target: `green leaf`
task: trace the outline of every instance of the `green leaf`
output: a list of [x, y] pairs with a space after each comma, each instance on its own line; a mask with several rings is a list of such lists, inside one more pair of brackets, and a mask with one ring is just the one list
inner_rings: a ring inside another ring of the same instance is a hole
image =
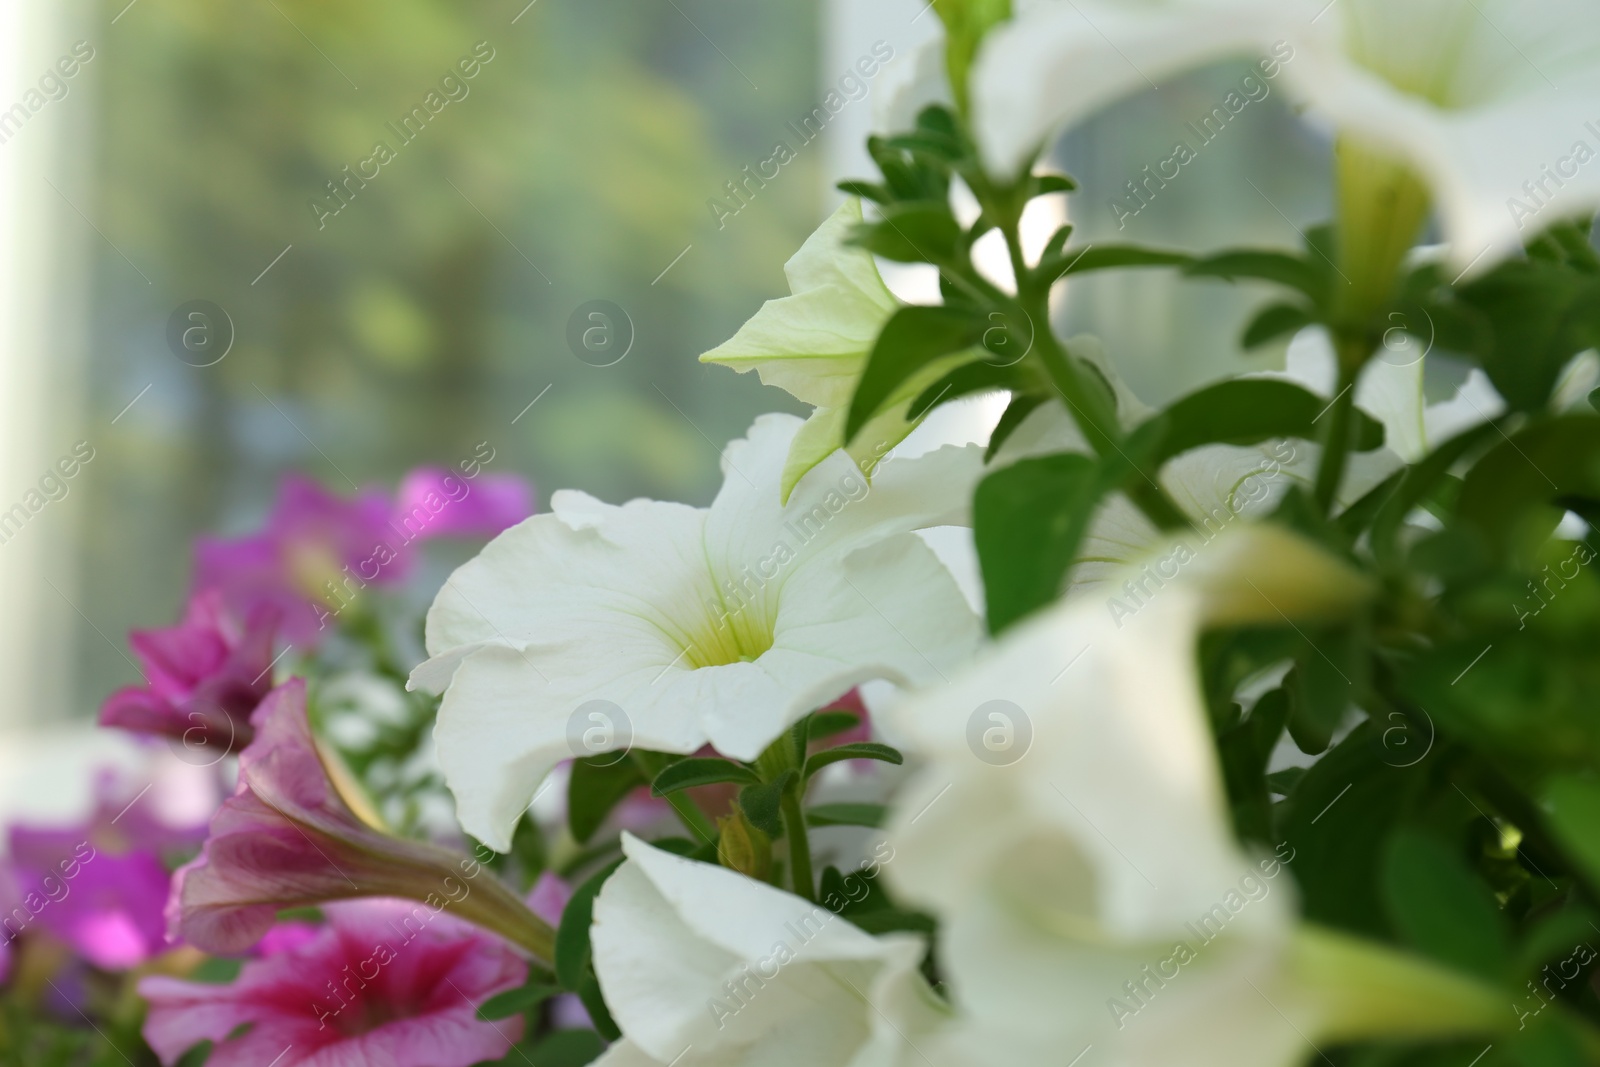
[[807, 741], [818, 741], [857, 728], [862, 720], [855, 712], [837, 710], [826, 710], [813, 714], [809, 719]]
[[781, 810], [781, 805], [784, 793], [798, 777], [798, 772], [791, 768], [773, 781], [746, 787], [739, 793], [739, 806], [750, 823], [773, 839], [781, 836], [783, 832]]
[[601, 762], [592, 757], [574, 760], [568, 786], [568, 823], [574, 839], [580, 843], [586, 843], [598, 829], [615, 806], [633, 790], [646, 783], [645, 777], [633, 760], [627, 759], [611, 762]]
[[688, 788], [730, 782], [745, 784], [756, 784], [760, 779], [754, 772], [740, 764], [728, 760], [716, 758], [691, 758], [680, 760], [666, 767], [656, 775], [651, 788], [653, 796], [660, 797]]
[[503, 1062], [525, 1066], [525, 1062], [541, 1067], [585, 1067], [600, 1057], [605, 1050], [605, 1041], [596, 1031], [585, 1029], [570, 1029], [552, 1032], [536, 1043], [529, 1054], [515, 1059], [509, 1057]]
[[1305, 772], [1306, 768], [1302, 767], [1290, 767], [1265, 775], [1265, 781], [1269, 789], [1274, 795], [1285, 797], [1290, 794]]
[[1382, 743], [1371, 722], [1362, 723], [1304, 773], [1283, 805], [1279, 836], [1294, 850], [1291, 865], [1302, 895], [1302, 910], [1307, 920], [1381, 938], [1389, 937], [1390, 926], [1383, 900], [1380, 877], [1385, 846], [1395, 824], [1409, 815], [1425, 790], [1430, 769], [1426, 760], [1409, 767], [1394, 767], [1382, 761]]
[[1268, 306], [1259, 311], [1244, 330], [1241, 340], [1241, 346], [1246, 349], [1253, 349], [1285, 336], [1295, 334], [1315, 321], [1309, 310], [1298, 304], [1279, 303]]
[[1580, 946], [1594, 952], [1588, 943], [1595, 939], [1596, 926], [1600, 924], [1600, 915], [1578, 904], [1541, 917], [1520, 941], [1512, 965], [1512, 980], [1520, 982], [1532, 977], [1546, 964], [1565, 962]]
[[867, 149], [878, 166], [895, 201], [947, 206], [949, 181], [948, 174], [942, 166], [931, 166], [903, 151], [888, 144], [885, 138], [874, 136], [868, 138]]
[[980, 340], [986, 325], [985, 320], [968, 311], [934, 306], [911, 306], [898, 309], [885, 325], [874, 343], [850, 404], [845, 430], [846, 441], [850, 440], [895, 392], [899, 385], [934, 360], [972, 346]]
[[1069, 193], [1077, 190], [1079, 186], [1077, 182], [1069, 176], [1052, 174], [1034, 174], [1030, 179], [1029, 198], [1058, 193]]
[[1372, 523], [1371, 538], [1374, 554], [1381, 563], [1392, 564], [1396, 561], [1398, 532], [1405, 520], [1448, 474], [1449, 470], [1474, 448], [1497, 433], [1496, 424], [1488, 423], [1468, 430], [1442, 444], [1420, 462], [1407, 468], [1400, 483], [1385, 501]]
[[814, 806], [807, 811], [807, 822], [813, 826], [859, 826], [880, 828], [887, 814], [887, 806], [882, 804], [860, 803], [833, 803]]
[[844, 875], [837, 867], [830, 865], [824, 868], [820, 879], [818, 900], [837, 914], [854, 920], [859, 915], [892, 909], [893, 905], [883, 887], [879, 884], [876, 865], [870, 864]]
[[556, 978], [564, 990], [577, 991], [589, 966], [590, 960], [590, 934], [594, 902], [605, 882], [621, 865], [624, 860], [618, 859], [594, 874], [575, 890], [564, 910], [556, 935], [554, 967]]
[[610, 1012], [597, 978], [592, 972], [584, 975], [583, 979], [576, 991], [597, 1032], [609, 1041], [617, 1041], [621, 1036], [621, 1032]]
[[1218, 736], [1217, 741], [1224, 782], [1237, 831], [1243, 838], [1267, 844], [1272, 842], [1272, 805], [1265, 774], [1269, 760], [1283, 731], [1289, 707], [1289, 696], [1280, 688], [1262, 695], [1243, 721]]
[[955, 162], [964, 158], [968, 150], [954, 131], [947, 132], [925, 128], [920, 128], [910, 132], [892, 135], [885, 138], [885, 145], [912, 153], [918, 153], [948, 162]]
[[1011, 435], [1039, 405], [1050, 398], [1045, 394], [1019, 392], [1013, 395], [1008, 405], [991, 434], [984, 458], [986, 463], [992, 460], [999, 449]]
[[1317, 307], [1325, 306], [1327, 289], [1326, 271], [1304, 258], [1290, 253], [1262, 250], [1236, 250], [1218, 254], [1195, 261], [1186, 269], [1189, 275], [1197, 277], [1215, 277], [1229, 280], [1246, 279], [1270, 281], [1290, 288], [1304, 295]]
[[[1167, 419], [1167, 426], [1154, 446], [1151, 462], [1157, 465], [1188, 450], [1212, 444], [1246, 446], [1277, 438], [1293, 437], [1312, 440], [1317, 438], [1319, 418], [1328, 407], [1328, 401], [1293, 383], [1268, 379], [1236, 379], [1215, 384], [1181, 398], [1158, 416]], [[1355, 411], [1356, 451], [1370, 451], [1384, 443], [1383, 425], [1360, 411]]]
[[1071, 224], [1064, 224], [1058, 227], [1046, 243], [1040, 254], [1038, 262], [1042, 264], [1048, 261], [1056, 261], [1065, 262], [1061, 258], [1062, 251], [1074, 228]]
[[1468, 867], [1454, 849], [1432, 835], [1416, 829], [1402, 827], [1388, 841], [1383, 874], [1383, 890], [1388, 912], [1399, 933], [1417, 949], [1447, 964], [1496, 982], [1504, 976], [1509, 963], [1509, 936], [1506, 919], [1489, 888]]
[[1081, 250], [1064, 249], [1049, 259], [1042, 258], [1034, 272], [1040, 277], [1056, 280], [1067, 275], [1097, 270], [1139, 267], [1180, 267], [1189, 265], [1194, 261], [1191, 255], [1175, 251], [1128, 245], [1092, 244]]
[[1285, 689], [1289, 696], [1288, 730], [1297, 747], [1307, 755], [1319, 755], [1327, 749], [1334, 734], [1351, 705], [1353, 694], [1351, 685], [1340, 673], [1339, 665], [1330, 662], [1310, 646], [1297, 658], [1297, 664], [1285, 678]]
[[973, 501], [974, 536], [984, 581], [989, 631], [998, 634], [1021, 618], [1056, 600], [1099, 499], [1107, 488], [1100, 465], [1090, 457], [1075, 453], [1064, 453], [1023, 460], [987, 475], [979, 484]]
[[[1578, 1024], [1566, 1017], [1552, 1012], [1542, 1015], [1526, 1028], [1511, 1033], [1505, 1042], [1508, 1061], [1516, 1067], [1589, 1067], [1594, 1058], [1585, 1052], [1586, 1039], [1576, 1031]], [[1536, 994], [1524, 994], [1532, 997], [1538, 1002]]]
[[885, 204], [892, 201], [893, 195], [887, 187], [881, 184], [857, 180], [847, 180], [836, 183], [836, 188], [848, 195], [855, 196], [880, 204]]
[[1401, 484], [1409, 468], [1403, 468], [1390, 475], [1339, 513], [1334, 524], [1344, 535], [1347, 541], [1353, 544], [1381, 511], [1383, 506]]
[[1473, 314], [1481, 327], [1475, 354], [1497, 390], [1513, 410], [1530, 411], [1544, 408], [1564, 366], [1574, 355], [1600, 342], [1600, 278], [1586, 271], [1548, 260], [1531, 259], [1505, 262], [1486, 276], [1458, 288], [1456, 300]]
[[1551, 832], [1571, 858], [1581, 869], [1586, 881], [1592, 885], [1600, 884], [1600, 780], [1583, 774], [1563, 773], [1552, 777], [1544, 786], [1541, 803]]
[[886, 206], [879, 221], [863, 224], [853, 235], [851, 242], [883, 258], [897, 262], [947, 264], [954, 261], [963, 238], [963, 231], [947, 204], [913, 201]]
[[911, 932], [931, 935], [937, 930], [937, 923], [934, 917], [925, 913], [895, 908], [888, 908], [854, 914], [848, 918], [855, 926], [874, 936], [896, 932]]
[[805, 762], [803, 778], [808, 780], [826, 765], [850, 759], [870, 759], [898, 765], [903, 764], [905, 758], [898, 750], [889, 745], [873, 742], [855, 742], [823, 750], [810, 756]]
[[563, 991], [559, 985], [535, 982], [496, 994], [477, 1008], [477, 1018], [490, 1021], [518, 1015], [540, 1004]]
[[1458, 517], [1477, 528], [1493, 551], [1500, 555], [1527, 539], [1541, 542], [1560, 518], [1559, 508], [1570, 507], [1569, 498], [1591, 505], [1600, 501], [1600, 418], [1585, 413], [1559, 417], [1527, 427], [1498, 444], [1476, 462], [1466, 476], [1457, 503]]
[[1013, 365], [1004, 366], [982, 360], [977, 360], [958, 367], [928, 387], [914, 400], [907, 412], [907, 419], [918, 419], [937, 405], [977, 393], [1016, 388], [1021, 383], [1021, 377]]

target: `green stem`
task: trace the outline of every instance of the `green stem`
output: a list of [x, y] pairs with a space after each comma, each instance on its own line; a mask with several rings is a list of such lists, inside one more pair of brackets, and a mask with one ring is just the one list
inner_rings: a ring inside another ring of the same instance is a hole
[[781, 804], [785, 833], [789, 846], [791, 878], [794, 893], [809, 901], [816, 901], [816, 893], [808, 835], [799, 789], [796, 787], [786, 791]]
[[470, 894], [452, 909], [459, 917], [498, 934], [529, 952], [535, 959], [546, 965], [553, 965], [555, 954], [555, 930], [527, 908], [517, 896], [490, 873], [486, 872], [487, 881], [479, 885], [474, 885]]
[[[1004, 236], [1016, 283], [1018, 309], [1031, 325], [1033, 346], [1048, 375], [1049, 381], [1060, 395], [1080, 431], [1098, 456], [1115, 455], [1123, 459], [1121, 425], [1114, 395], [1108, 397], [1100, 383], [1078, 369], [1055, 336], [1050, 323], [1049, 294], [1054, 278], [1038, 283], [1031, 275], [1020, 245], [1020, 216], [1001, 216], [996, 226]], [[1164, 530], [1183, 529], [1193, 525], [1151, 475], [1141, 470], [1135, 483], [1128, 487], [1128, 496], [1155, 526]], [[990, 191], [989, 203], [996, 206], [1000, 199]]]
[[1353, 430], [1355, 384], [1370, 352], [1370, 347], [1363, 337], [1345, 335], [1334, 338], [1339, 370], [1336, 395], [1323, 418], [1327, 420], [1321, 440], [1321, 454], [1314, 490], [1315, 499], [1325, 514], [1332, 514], [1345, 473]]

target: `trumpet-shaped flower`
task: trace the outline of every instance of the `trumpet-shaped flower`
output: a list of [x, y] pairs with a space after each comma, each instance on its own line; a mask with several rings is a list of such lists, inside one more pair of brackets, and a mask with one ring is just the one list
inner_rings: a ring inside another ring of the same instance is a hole
[[474, 861], [434, 844], [391, 837], [363, 820], [335, 785], [313, 739], [306, 716], [304, 683], [295, 678], [276, 689], [261, 705], [254, 718], [255, 740], [240, 754], [238, 787], [212, 820], [210, 834], [199, 856], [178, 871], [167, 911], [169, 933], [213, 953], [240, 953], [254, 945], [272, 926], [278, 910], [355, 897], [391, 896], [421, 901], [436, 909], [449, 907], [455, 915], [496, 931], [538, 955], [548, 956], [550, 931], [501, 883]]
[[608, 1005], [624, 1036], [598, 1063], [604, 1067], [646, 1067], [676, 1063], [744, 1064], [762, 1067], [887, 1067], [923, 1063], [918, 1047], [943, 1022], [947, 1013], [917, 970], [925, 949], [920, 938], [908, 935], [870, 936], [827, 909], [721, 867], [691, 861], [659, 850], [627, 835], [623, 846], [628, 859], [606, 883], [596, 903], [592, 936], [595, 968]]
[[[941, 959], [961, 1019], [940, 1041], [933, 1062], [1058, 1066], [1092, 1044], [1102, 1063], [1289, 1064], [1311, 1051], [1307, 1043], [1357, 1025], [1374, 1002], [1336, 983], [1337, 997], [1324, 988], [1331, 935], [1298, 937], [1292, 921], [1294, 895], [1281, 864], [1293, 856], [1249, 857], [1235, 844], [1202, 698], [1195, 647], [1201, 626], [1337, 618], [1372, 592], [1359, 573], [1278, 527], [1253, 523], [1226, 531], [1204, 550], [1163, 556], [1150, 598], [1133, 617], [1114, 625], [1099, 598], [1068, 599], [1014, 631], [944, 686], [905, 700], [890, 715], [930, 761], [898, 803], [887, 833], [898, 854], [885, 873], [905, 897], [941, 918]], [[1424, 967], [1383, 957], [1396, 971], [1374, 966], [1364, 974], [1372, 992], [1402, 971], [1421, 988], [1460, 990]], [[1448, 1021], [1416, 1013], [1417, 1032], [1489, 1014], [1480, 999], [1465, 993]]]
[[[861, 201], [850, 197], [802, 246], [784, 267], [793, 295], [768, 301], [731, 339], [701, 356], [701, 361], [729, 366], [740, 373], [755, 370], [764, 384], [779, 387], [816, 409], [792, 442], [779, 487], [784, 502], [804, 474], [844, 444], [844, 427], [850, 401], [878, 334], [900, 304], [882, 280], [871, 253], [845, 243], [852, 227], [862, 221]], [[912, 401], [946, 369], [937, 362], [907, 379], [845, 449], [870, 478], [884, 454], [909, 434], [916, 424], [905, 416]]]
[[299, 944], [246, 962], [237, 979], [228, 986], [153, 976], [140, 980], [138, 991], [150, 1004], [143, 1034], [164, 1065], [175, 1064], [189, 1048], [207, 1039], [216, 1043], [206, 1062], [214, 1067], [359, 1067], [377, 1063], [393, 1067], [463, 1067], [504, 1056], [521, 1034], [521, 1018], [492, 1022], [476, 1019], [476, 1005], [525, 981], [527, 967], [509, 945], [466, 924], [405, 901], [377, 900], [334, 904], [324, 909], [328, 924]]
[[250, 715], [271, 689], [272, 646], [278, 612], [270, 605], [258, 605], [242, 628], [224, 611], [222, 591], [206, 588], [190, 598], [182, 623], [168, 629], [131, 632], [129, 641], [147, 677], [146, 685], [120, 689], [109, 697], [101, 709], [101, 725], [180, 739], [188, 746], [214, 749], [218, 757], [250, 743]]
[[508, 848], [513, 826], [552, 767], [564, 759], [630, 747], [690, 755], [708, 742], [726, 756], [751, 761], [792, 722], [864, 681], [881, 677], [902, 684], [926, 681], [965, 657], [980, 641], [979, 625], [950, 575], [912, 530], [962, 522], [981, 461], [975, 448], [945, 448], [911, 460], [886, 460], [869, 486], [852, 459], [837, 451], [815, 467], [780, 507], [778, 484], [802, 421], [789, 415], [765, 415], [724, 452], [724, 486], [708, 510], [642, 499], [614, 507], [579, 492], [557, 492], [551, 510], [504, 533], [446, 582], [427, 618], [428, 661], [414, 671], [411, 684], [444, 694], [436, 729], [439, 756], [464, 829], [495, 848]]
[[[987, 37], [973, 71], [974, 128], [990, 167], [1009, 174], [1049, 135], [1130, 92], [1194, 67], [1234, 57], [1263, 61], [1267, 74], [1279, 72], [1312, 115], [1332, 124], [1347, 143], [1400, 162], [1432, 191], [1456, 269], [1482, 269], [1520, 248], [1523, 238], [1554, 222], [1600, 209], [1600, 131], [1600, 9], [1581, 0], [1552, 0], [1532, 5], [1499, 0], [1191, 0], [1083, 0], [1069, 4], [1035, 3]], [[1391, 181], [1382, 165], [1347, 169], [1345, 178], [1359, 184]]]

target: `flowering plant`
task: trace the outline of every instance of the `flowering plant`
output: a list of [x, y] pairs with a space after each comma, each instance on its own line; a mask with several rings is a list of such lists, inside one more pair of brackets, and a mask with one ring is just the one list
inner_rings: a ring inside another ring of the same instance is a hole
[[[933, 0], [945, 33], [904, 68], [869, 151], [877, 167], [786, 265], [792, 294], [771, 301], [705, 361], [756, 374], [814, 408], [808, 419], [765, 414], [723, 452], [724, 485], [708, 508], [558, 491], [539, 515], [521, 482], [416, 472], [395, 504], [377, 490], [348, 501], [292, 478], [260, 534], [199, 545], [196, 587], [181, 625], [132, 636], [147, 678], [106, 701], [104, 724], [166, 739], [184, 759], [225, 773], [230, 791], [204, 827], [161, 825], [115, 794], [80, 832], [14, 828], [5, 880], [11, 988], [0, 1046], [31, 1051], [66, 1042], [171, 1064], [567, 1064], [801, 1067], [1392, 1064], [1600, 1064], [1600, 719], [1596, 718], [1600, 529], [1600, 265], [1586, 220], [1600, 205], [1600, 173], [1572, 141], [1600, 112], [1600, 9], [1571, 3], [1194, 0]], [[1029, 248], [1022, 223], [1029, 205], [1076, 189], [1044, 163], [1051, 135], [1151, 78], [1229, 57], [1275, 65], [1310, 119], [1332, 130], [1337, 207], [1298, 247], [1181, 250], [1074, 242], [1070, 224]], [[1296, 338], [1282, 371], [1236, 375], [1154, 408], [1121, 383], [1117, 353], [1060, 327], [1051, 299], [1078, 274], [1127, 268], [1258, 283], [1275, 294], [1243, 329], [1243, 347]], [[437, 590], [422, 630], [369, 587], [417, 580], [415, 541], [439, 534], [493, 538]], [[927, 413], [986, 393], [1007, 399], [980, 443], [925, 441]], [[939, 301], [907, 304], [884, 283], [880, 261], [937, 274]], [[22, 1017], [28, 1002], [79, 1014], [105, 1043]]]

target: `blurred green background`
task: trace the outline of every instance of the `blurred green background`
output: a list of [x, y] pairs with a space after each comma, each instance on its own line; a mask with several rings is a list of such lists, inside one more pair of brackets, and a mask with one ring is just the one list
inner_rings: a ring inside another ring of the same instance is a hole
[[[580, 487], [613, 502], [641, 494], [704, 504], [720, 483], [718, 450], [760, 411], [798, 408], [784, 393], [696, 359], [729, 336], [766, 299], [787, 292], [781, 265], [837, 201], [830, 182], [864, 170], [858, 142], [877, 97], [855, 104], [721, 228], [706, 202], [771, 148], [875, 39], [904, 55], [935, 26], [916, 1], [801, 0], [753, 7], [722, 0], [491, 1], [395, 0], [382, 6], [283, 0], [229, 6], [186, 0], [87, 0], [80, 33], [97, 44], [81, 113], [54, 178], [93, 228], [55, 204], [90, 257], [83, 282], [90, 330], [82, 411], [97, 453], [74, 509], [73, 534], [50, 548], [65, 594], [38, 593], [72, 630], [63, 707], [22, 712], [18, 720], [90, 715], [109, 691], [136, 678], [123, 652], [126, 629], [170, 624], [183, 602], [195, 534], [245, 532], [262, 518], [282, 472], [303, 469], [337, 491], [393, 482], [417, 464], [453, 465], [489, 443], [494, 471], [518, 471], [535, 481], [542, 502], [558, 487]], [[1327, 143], [1292, 117], [1278, 89], [1243, 112], [1122, 230], [1108, 204], [1217, 105], [1249, 66], [1236, 62], [1181, 78], [1116, 105], [1062, 140], [1055, 157], [1083, 183], [1068, 208], [1081, 242], [1136, 241], [1200, 250], [1240, 242], [1294, 246], [1298, 229], [1328, 215]], [[1282, 361], [1282, 349], [1241, 357], [1234, 339], [1260, 294], [1218, 282], [1182, 282], [1167, 271], [1108, 272], [1064, 287], [1059, 332], [1098, 332], [1127, 380], [1150, 403], [1160, 403], [1223, 374]], [[219, 305], [233, 322], [233, 349], [212, 367], [177, 358], [167, 336], [175, 310], [196, 300]], [[575, 354], [567, 335], [578, 308], [603, 299], [624, 313], [608, 326], [626, 358]], [[406, 142], [394, 129], [432, 94], [437, 112]], [[382, 140], [395, 155], [374, 172], [369, 160]], [[477, 74], [462, 79], [457, 64], [477, 51]]]
[[[787, 397], [748, 378], [696, 364], [697, 355], [731, 335], [764, 298], [783, 292], [782, 264], [825, 210], [818, 153], [804, 153], [719, 231], [705, 202], [747, 163], [766, 156], [784, 121], [811, 108], [817, 80], [818, 10], [809, 2], [752, 6], [717, 0], [608, 0], [602, 3], [412, 0], [360, 5], [284, 0], [245, 5], [163, 0], [125, 10], [95, 62], [98, 95], [90, 215], [111, 240], [94, 243], [89, 421], [102, 426], [148, 385], [151, 389], [98, 440], [77, 604], [116, 643], [129, 626], [167, 625], [182, 604], [195, 532], [245, 530], [264, 513], [280, 472], [303, 468], [335, 490], [393, 481], [418, 463], [456, 464], [486, 440], [496, 452], [489, 469], [530, 475], [544, 500], [555, 488], [578, 485], [611, 501], [642, 494], [704, 503], [720, 484], [718, 449], [761, 411], [785, 406]], [[167, 321], [177, 306], [211, 300], [232, 318], [237, 340], [220, 364], [190, 367], [168, 350]], [[567, 345], [567, 323], [577, 307], [597, 298], [614, 302], [633, 323], [632, 350], [611, 367], [586, 364]], [[117, 650], [85, 630], [74, 710], [83, 714], [132, 673]], [[407, 144], [391, 130], [478, 44], [491, 58]], [[381, 139], [396, 155], [323, 224], [309, 202], [365, 159]], [[127, 2], [107, 0], [101, 27]]]

